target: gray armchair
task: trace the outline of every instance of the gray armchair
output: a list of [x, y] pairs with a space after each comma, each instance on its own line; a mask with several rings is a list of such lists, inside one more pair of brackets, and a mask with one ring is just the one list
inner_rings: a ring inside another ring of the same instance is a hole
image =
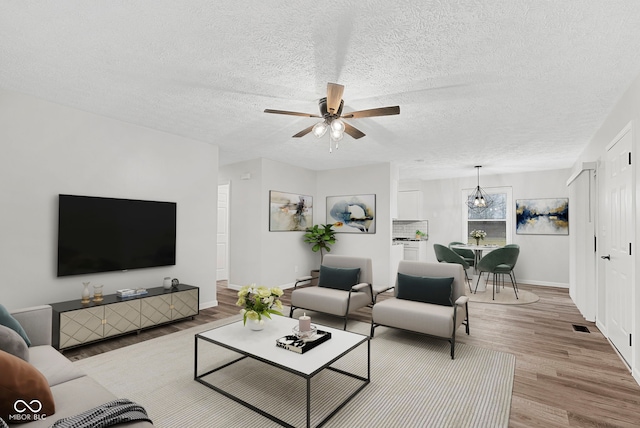
[[[466, 328], [466, 333], [469, 334], [468, 298], [465, 294], [465, 278], [463, 268], [460, 264], [438, 263], [430, 263], [414, 261], [401, 261], [398, 268], [398, 277], [406, 275], [421, 282], [419, 287], [412, 283], [413, 290], [422, 295], [417, 298], [406, 293], [407, 286], [406, 279], [402, 278], [405, 282], [401, 284], [396, 279], [395, 297], [377, 302], [373, 307], [372, 314], [371, 335], [373, 338], [375, 327], [384, 326], [402, 329], [448, 340], [451, 345], [450, 355], [454, 360], [456, 331], [463, 323]], [[432, 282], [441, 282], [438, 286], [427, 285], [427, 281]], [[445, 288], [442, 284], [447, 283], [451, 285]], [[454, 278], [447, 282], [445, 278]]]
[[[373, 304], [372, 275], [372, 263], [370, 258], [366, 258], [337, 255], [324, 255], [317, 286], [299, 287], [310, 282], [311, 277], [298, 278], [291, 295], [291, 307], [289, 316], [293, 317], [294, 309], [304, 309], [333, 315], [344, 318], [344, 329], [346, 330], [349, 313]], [[359, 270], [356, 276], [354, 270]]]

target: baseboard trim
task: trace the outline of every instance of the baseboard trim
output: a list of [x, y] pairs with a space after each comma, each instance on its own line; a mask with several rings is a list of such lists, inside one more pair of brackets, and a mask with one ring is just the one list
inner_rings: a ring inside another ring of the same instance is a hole
[[534, 280], [526, 279], [522, 279], [518, 277], [516, 279], [519, 285], [520, 284], [534, 285], [541, 286], [555, 287], [562, 288], [569, 288], [569, 284], [567, 283], [562, 283], [550, 282]]
[[200, 302], [199, 307], [200, 310], [218, 306], [218, 302], [217, 299], [209, 302]]
[[608, 337], [607, 329], [605, 325], [598, 319], [596, 317], [595, 325], [596, 323], [596, 326], [605, 337]]

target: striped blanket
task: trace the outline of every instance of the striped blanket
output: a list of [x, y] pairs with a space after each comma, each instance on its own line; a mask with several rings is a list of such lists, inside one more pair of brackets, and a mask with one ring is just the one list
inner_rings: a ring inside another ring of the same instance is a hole
[[77, 415], [58, 420], [50, 428], [99, 428], [112, 426], [123, 422], [136, 421], [147, 421], [152, 423], [143, 407], [126, 399], [118, 399], [99, 406]]

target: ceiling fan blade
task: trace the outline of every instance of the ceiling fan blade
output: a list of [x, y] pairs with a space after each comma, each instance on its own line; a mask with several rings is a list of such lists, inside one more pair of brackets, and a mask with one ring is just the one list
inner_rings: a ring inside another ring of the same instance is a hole
[[311, 132], [315, 124], [308, 127], [294, 135], [293, 134], [293, 138], [299, 138], [304, 136]]
[[355, 118], [372, 117], [390, 115], [396, 115], [400, 113], [400, 106], [393, 106], [391, 107], [384, 107], [358, 111], [352, 112], [342, 115], [343, 118]]
[[327, 111], [332, 114], [337, 114], [339, 109], [343, 94], [345, 86], [333, 83], [327, 83]]
[[290, 115], [308, 117], [314, 117], [319, 118], [320, 116], [316, 114], [303, 113], [299, 112], [285, 111], [281, 110], [265, 109], [264, 112], [266, 113], [279, 114]]
[[364, 133], [351, 125], [345, 122], [343, 122], [345, 126], [345, 128], [344, 132], [346, 133], [355, 139], [358, 139], [364, 137], [365, 135]]

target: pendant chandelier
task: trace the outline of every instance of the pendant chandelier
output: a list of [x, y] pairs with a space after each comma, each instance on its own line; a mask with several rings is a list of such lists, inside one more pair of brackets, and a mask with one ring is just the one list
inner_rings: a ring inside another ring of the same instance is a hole
[[490, 207], [493, 203], [492, 198], [480, 187], [479, 182], [479, 171], [482, 166], [475, 166], [477, 173], [477, 185], [473, 192], [468, 196], [467, 201], [467, 205], [469, 209], [477, 212], [481, 212], [485, 210]]

